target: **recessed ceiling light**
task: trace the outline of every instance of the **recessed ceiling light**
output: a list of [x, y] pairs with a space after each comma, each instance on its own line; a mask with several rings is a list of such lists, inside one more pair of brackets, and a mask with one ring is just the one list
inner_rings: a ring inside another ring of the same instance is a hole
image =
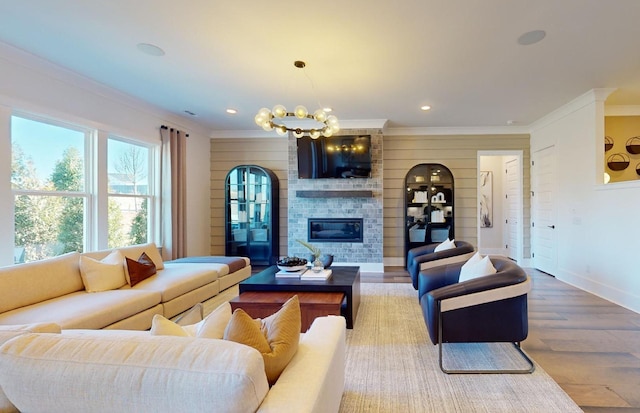
[[152, 44], [144, 43], [140, 43], [136, 46], [139, 51], [148, 55], [155, 56], [164, 56], [165, 54], [164, 50], [157, 46]]
[[232, 108], [228, 108], [227, 110], [226, 108], [226, 113], [231, 114], [237, 114], [237, 110]]
[[517, 41], [519, 45], [531, 45], [539, 42], [546, 37], [546, 32], [542, 30], [534, 30], [525, 33], [520, 36]]
[[428, 105], [424, 105], [420, 107], [421, 110], [426, 111], [430, 110], [431, 108], [432, 107]]
[[330, 107], [325, 107], [324, 106], [323, 111], [329, 113], [330, 111], [331, 113], [333, 109]]

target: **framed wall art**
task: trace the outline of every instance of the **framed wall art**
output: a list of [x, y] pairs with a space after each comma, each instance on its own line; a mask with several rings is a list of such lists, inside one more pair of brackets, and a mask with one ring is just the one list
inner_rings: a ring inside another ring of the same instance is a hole
[[492, 171], [480, 171], [480, 191], [479, 210], [480, 228], [489, 228], [493, 227], [493, 217], [492, 194]]

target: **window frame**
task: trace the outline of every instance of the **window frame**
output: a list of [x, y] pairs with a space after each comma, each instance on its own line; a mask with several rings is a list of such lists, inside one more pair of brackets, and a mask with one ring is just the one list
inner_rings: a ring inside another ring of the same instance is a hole
[[[94, 251], [108, 248], [108, 203], [111, 196], [128, 196], [147, 199], [147, 242], [157, 242], [160, 231], [159, 207], [161, 202], [159, 182], [160, 170], [160, 158], [161, 142], [154, 143], [147, 140], [124, 137], [119, 133], [115, 133], [59, 120], [50, 117], [13, 110], [9, 114], [9, 160], [13, 159], [13, 137], [11, 124], [14, 117], [72, 130], [84, 134], [83, 142], [84, 146], [83, 157], [84, 187], [83, 191], [59, 191], [20, 189], [14, 188], [11, 182], [12, 167], [9, 165], [9, 185], [12, 196], [11, 201], [11, 214], [10, 221], [15, 228], [15, 207], [17, 197], [22, 195], [33, 196], [79, 197], [84, 199], [83, 224], [83, 252]], [[148, 149], [148, 194], [124, 194], [110, 193], [108, 186], [108, 143], [110, 139], [119, 141]], [[11, 238], [11, 248], [15, 250], [15, 229], [14, 234]]]

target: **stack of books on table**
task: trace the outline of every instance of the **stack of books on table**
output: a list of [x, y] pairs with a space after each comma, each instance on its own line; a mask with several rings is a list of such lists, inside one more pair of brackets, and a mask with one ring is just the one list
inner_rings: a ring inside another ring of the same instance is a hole
[[287, 278], [300, 279], [302, 274], [306, 272], [308, 270], [305, 268], [302, 269], [297, 271], [289, 271], [279, 270], [279, 271], [275, 273], [275, 278], [280, 278], [278, 279]]
[[330, 269], [323, 269], [322, 271], [318, 272], [314, 272], [313, 270], [309, 269], [300, 276], [300, 279], [303, 280], [323, 281], [328, 279], [330, 278], [332, 274], [332, 270]]

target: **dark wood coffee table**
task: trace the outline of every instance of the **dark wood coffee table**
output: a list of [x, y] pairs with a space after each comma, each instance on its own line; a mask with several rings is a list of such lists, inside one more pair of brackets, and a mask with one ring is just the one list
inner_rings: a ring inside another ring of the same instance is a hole
[[332, 277], [325, 281], [302, 281], [298, 279], [279, 279], [275, 278], [275, 274], [278, 270], [277, 266], [272, 266], [258, 273], [243, 281], [239, 285], [239, 293], [258, 291], [303, 292], [342, 292], [345, 296], [345, 306], [340, 313], [345, 317], [347, 328], [352, 329], [356, 318], [360, 303], [360, 271], [358, 266], [345, 266], [331, 267]]

